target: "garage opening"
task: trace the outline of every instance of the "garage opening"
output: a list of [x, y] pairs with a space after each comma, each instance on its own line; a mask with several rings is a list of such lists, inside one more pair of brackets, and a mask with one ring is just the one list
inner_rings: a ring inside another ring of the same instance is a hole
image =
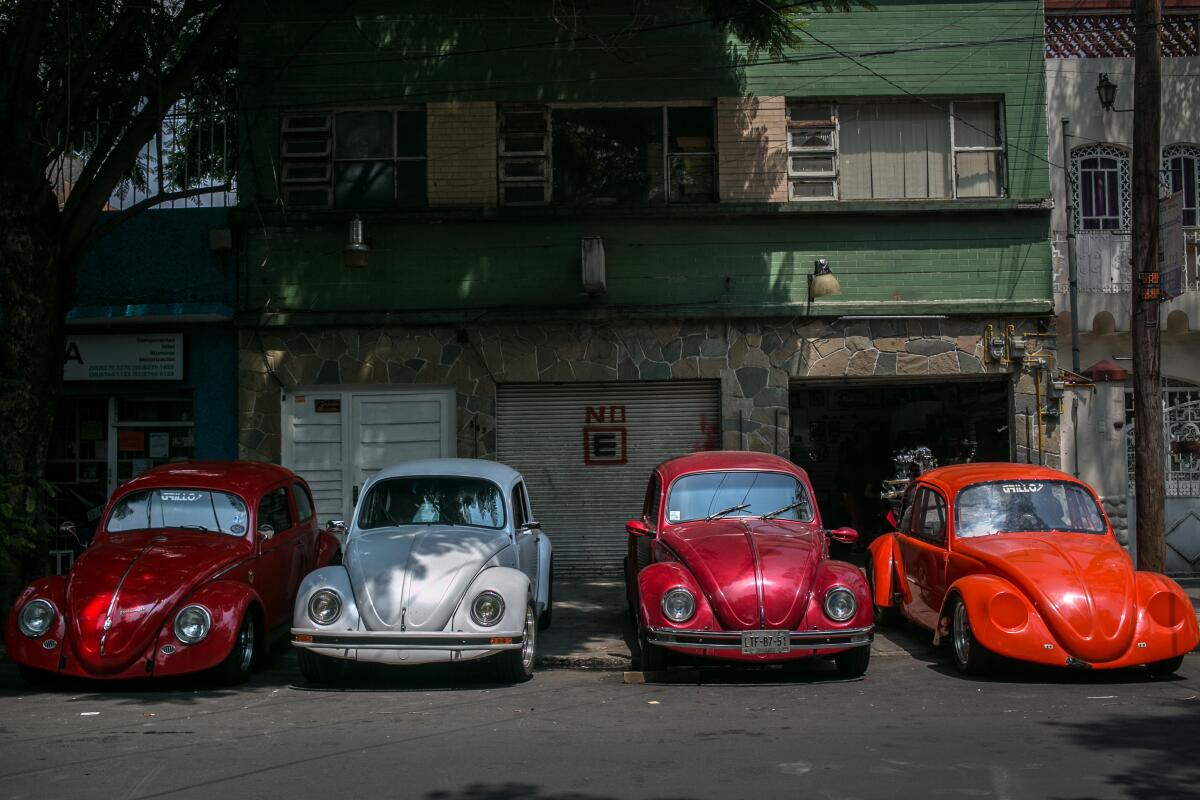
[[888, 506], [881, 498], [882, 481], [896, 477], [895, 453], [920, 447], [929, 447], [938, 465], [975, 461], [1010, 461], [1010, 392], [1007, 378], [982, 380], [949, 380], [860, 384], [842, 382], [793, 384], [790, 389], [791, 459], [809, 473], [827, 527], [849, 526], [860, 532], [863, 543], [885, 531]]

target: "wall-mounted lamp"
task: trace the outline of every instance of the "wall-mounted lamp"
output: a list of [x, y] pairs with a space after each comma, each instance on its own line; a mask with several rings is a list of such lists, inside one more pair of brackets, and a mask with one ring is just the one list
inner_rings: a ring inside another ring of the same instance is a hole
[[808, 293], [810, 301], [817, 298], [841, 294], [840, 284], [830, 269], [828, 259], [820, 258], [814, 261], [814, 272], [809, 278], [809, 289]]
[[349, 233], [349, 240], [343, 249], [343, 262], [345, 267], [352, 268], [362, 268], [367, 266], [370, 250], [366, 240], [363, 223], [360, 217], [356, 215], [350, 222]]
[[1098, 83], [1096, 89], [1099, 100], [1104, 111], [1110, 111], [1124, 113], [1130, 112], [1134, 109], [1120, 109], [1114, 107], [1118, 85], [1111, 80], [1107, 73], [1100, 73]]

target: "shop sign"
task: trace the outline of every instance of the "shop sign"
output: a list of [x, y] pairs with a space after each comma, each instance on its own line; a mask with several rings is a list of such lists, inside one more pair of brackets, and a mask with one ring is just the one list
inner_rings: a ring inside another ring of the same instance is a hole
[[1185, 261], [1183, 219], [1183, 192], [1177, 192], [1159, 201], [1159, 244], [1158, 253], [1162, 292], [1166, 299], [1172, 299], [1182, 295], [1183, 273]]
[[584, 464], [588, 466], [603, 465], [619, 465], [627, 463], [627, 440], [626, 411], [625, 406], [612, 406], [587, 407], [585, 414], [585, 424], [583, 428], [583, 446]]
[[72, 381], [93, 380], [183, 380], [183, 335], [176, 334], [71, 335], [67, 337], [64, 359], [64, 380]]

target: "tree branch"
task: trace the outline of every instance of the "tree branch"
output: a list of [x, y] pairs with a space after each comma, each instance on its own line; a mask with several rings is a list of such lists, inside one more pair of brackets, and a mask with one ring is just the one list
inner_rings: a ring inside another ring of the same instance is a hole
[[68, 263], [76, 263], [83, 252], [82, 246], [88, 239], [97, 218], [112, 192], [136, 158], [139, 151], [157, 131], [163, 118], [163, 112], [177, 102], [205, 60], [211, 57], [216, 43], [226, 34], [236, 18], [237, 0], [226, 0], [205, 23], [171, 70], [164, 76], [161, 85], [160, 101], [146, 103], [134, 117], [112, 149], [103, 155], [103, 162], [95, 173], [75, 186], [64, 207], [63, 242], [61, 253]]
[[102, 224], [95, 227], [85, 240], [81, 244], [81, 252], [86, 252], [101, 239], [139, 213], [162, 203], [182, 200], [204, 195], [231, 191], [232, 183], [228, 181], [221, 185], [204, 187], [156, 194], [115, 213]]

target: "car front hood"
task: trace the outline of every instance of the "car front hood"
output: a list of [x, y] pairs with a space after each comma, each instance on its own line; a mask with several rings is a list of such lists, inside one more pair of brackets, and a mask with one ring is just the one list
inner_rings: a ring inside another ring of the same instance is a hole
[[979, 561], [1020, 588], [1034, 604], [1043, 620], [1069, 654], [1089, 662], [1104, 662], [1118, 658], [1130, 648], [1136, 627], [1136, 583], [1134, 570], [1128, 557], [1110, 536], [1089, 534], [1048, 532], [1044, 533], [1004, 533], [958, 540], [956, 550]]
[[351, 579], [361, 618], [369, 630], [439, 631], [445, 627], [463, 594], [485, 563], [512, 543], [506, 532], [467, 526], [435, 525], [394, 527], [355, 534], [350, 540], [344, 561]]
[[122, 672], [147, 652], [173, 609], [199, 584], [210, 579], [212, 575], [252, 553], [249, 543], [242, 538], [183, 530], [158, 530], [109, 536], [92, 545], [75, 564], [67, 581], [66, 598], [67, 630], [73, 653], [90, 673], [107, 674]]
[[816, 574], [823, 557], [823, 532], [814, 525], [752, 518], [692, 522], [670, 527], [663, 532], [663, 540], [684, 562], [700, 584], [722, 626], [731, 630], [760, 627], [795, 630], [800, 628]]

